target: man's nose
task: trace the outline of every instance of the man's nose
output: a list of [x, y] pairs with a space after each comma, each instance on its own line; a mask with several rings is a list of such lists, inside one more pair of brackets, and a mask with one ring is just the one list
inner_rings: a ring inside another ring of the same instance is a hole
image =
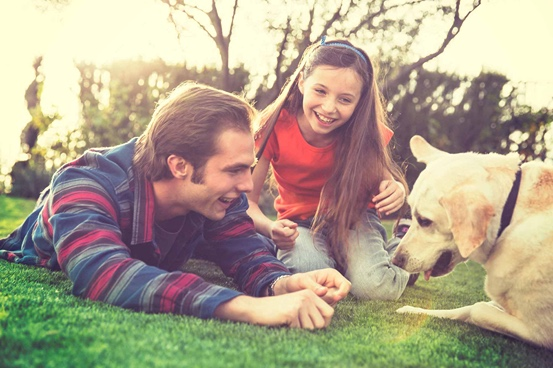
[[252, 175], [250, 170], [246, 170], [246, 172], [242, 176], [240, 181], [238, 185], [237, 184], [237, 189], [241, 192], [250, 193], [253, 189], [253, 180]]

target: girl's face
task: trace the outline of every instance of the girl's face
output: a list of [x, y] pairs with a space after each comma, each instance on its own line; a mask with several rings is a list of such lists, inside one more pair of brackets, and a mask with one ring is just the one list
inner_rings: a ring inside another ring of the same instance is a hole
[[298, 122], [306, 140], [313, 145], [320, 143], [328, 143], [329, 138], [333, 138], [333, 132], [348, 121], [352, 115], [360, 99], [363, 84], [361, 76], [351, 68], [339, 68], [323, 65], [315, 68], [311, 74], [306, 78], [301, 73], [298, 85], [299, 89], [303, 96], [303, 106], [302, 111], [298, 116]]

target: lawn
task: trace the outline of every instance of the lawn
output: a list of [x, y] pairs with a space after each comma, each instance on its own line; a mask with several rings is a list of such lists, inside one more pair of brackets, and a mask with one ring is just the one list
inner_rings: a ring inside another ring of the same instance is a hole
[[[394, 310], [406, 304], [436, 308], [452, 308], [487, 299], [482, 289], [484, 276], [481, 266], [471, 262], [460, 266], [449, 276], [425, 281], [421, 279], [396, 302], [360, 301], [350, 296], [336, 307], [335, 316], [329, 328], [315, 332], [282, 328], [270, 328], [213, 320], [203, 320], [185, 316], [143, 314], [71, 296], [71, 284], [62, 273], [0, 261], [0, 367], [551, 367], [553, 360], [553, 352], [530, 346], [518, 341], [462, 323], [419, 316], [399, 315]], [[0, 196], [0, 235], [7, 235], [33, 207], [33, 202]], [[197, 273], [212, 282], [232, 287], [232, 283], [209, 262], [195, 259], [188, 263], [185, 270]]]

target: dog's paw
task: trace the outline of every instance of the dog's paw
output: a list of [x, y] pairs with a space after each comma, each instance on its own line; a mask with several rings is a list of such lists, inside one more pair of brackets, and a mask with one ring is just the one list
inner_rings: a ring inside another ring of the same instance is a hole
[[405, 306], [396, 310], [397, 313], [401, 313], [404, 314], [408, 313], [415, 314], [422, 314], [426, 313], [424, 309], [410, 306]]

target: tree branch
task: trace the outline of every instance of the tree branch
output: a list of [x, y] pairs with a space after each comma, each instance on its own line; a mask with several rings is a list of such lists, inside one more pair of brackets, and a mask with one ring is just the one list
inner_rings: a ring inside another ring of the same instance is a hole
[[[333, 23], [339, 19], [340, 19], [340, 12], [343, 6], [343, 4], [341, 4], [336, 10], [332, 16], [325, 24], [323, 27], [322, 34], [319, 36], [321, 36], [327, 33], [328, 29], [330, 29], [331, 28]], [[350, 0], [348, 6], [348, 10], [346, 10], [346, 15], [352, 3], [352, 0]]]
[[442, 43], [436, 51], [425, 56], [413, 63], [402, 67], [397, 75], [388, 83], [394, 85], [405, 79], [412, 71], [421, 67], [427, 62], [442, 54], [445, 49], [456, 36], [459, 32], [463, 24], [472, 12], [481, 5], [481, 0], [475, 1], [473, 8], [469, 11], [467, 13], [463, 19], [460, 15], [460, 4], [461, 0], [456, 0], [456, 7], [453, 21]]
[[372, 13], [368, 13], [366, 17], [355, 27], [350, 30], [347, 34], [347, 36], [352, 35], [350, 34], [355, 34], [359, 31], [364, 27], [371, 24], [374, 19], [386, 13], [387, 12], [396, 8], [405, 7], [415, 5], [426, 2], [428, 0], [417, 0], [398, 4], [392, 5], [386, 8], [383, 0], [380, 4], [379, 11]]
[[215, 0], [212, 0], [212, 6], [210, 11], [206, 13], [208, 15], [212, 25], [215, 31], [215, 35], [214, 39], [216, 42], [217, 46], [221, 51], [221, 48], [227, 46], [225, 37], [223, 33], [222, 22], [217, 10]]
[[258, 96], [257, 106], [262, 108], [266, 106], [276, 98], [285, 82], [286, 76], [292, 73], [295, 68], [292, 64], [284, 72], [282, 68], [284, 57], [284, 52], [288, 44], [288, 38], [292, 30], [291, 17], [287, 17], [286, 25], [283, 29], [282, 40], [278, 49], [277, 56], [276, 65], [274, 70], [276, 79], [273, 87], [266, 90], [264, 89], [269, 86], [261, 84], [256, 91], [256, 96]]
[[230, 43], [231, 38], [233, 30], [236, 13], [237, 10], [238, 0], [235, 0], [233, 7], [231, 18], [231, 20], [229, 30], [227, 37]]

